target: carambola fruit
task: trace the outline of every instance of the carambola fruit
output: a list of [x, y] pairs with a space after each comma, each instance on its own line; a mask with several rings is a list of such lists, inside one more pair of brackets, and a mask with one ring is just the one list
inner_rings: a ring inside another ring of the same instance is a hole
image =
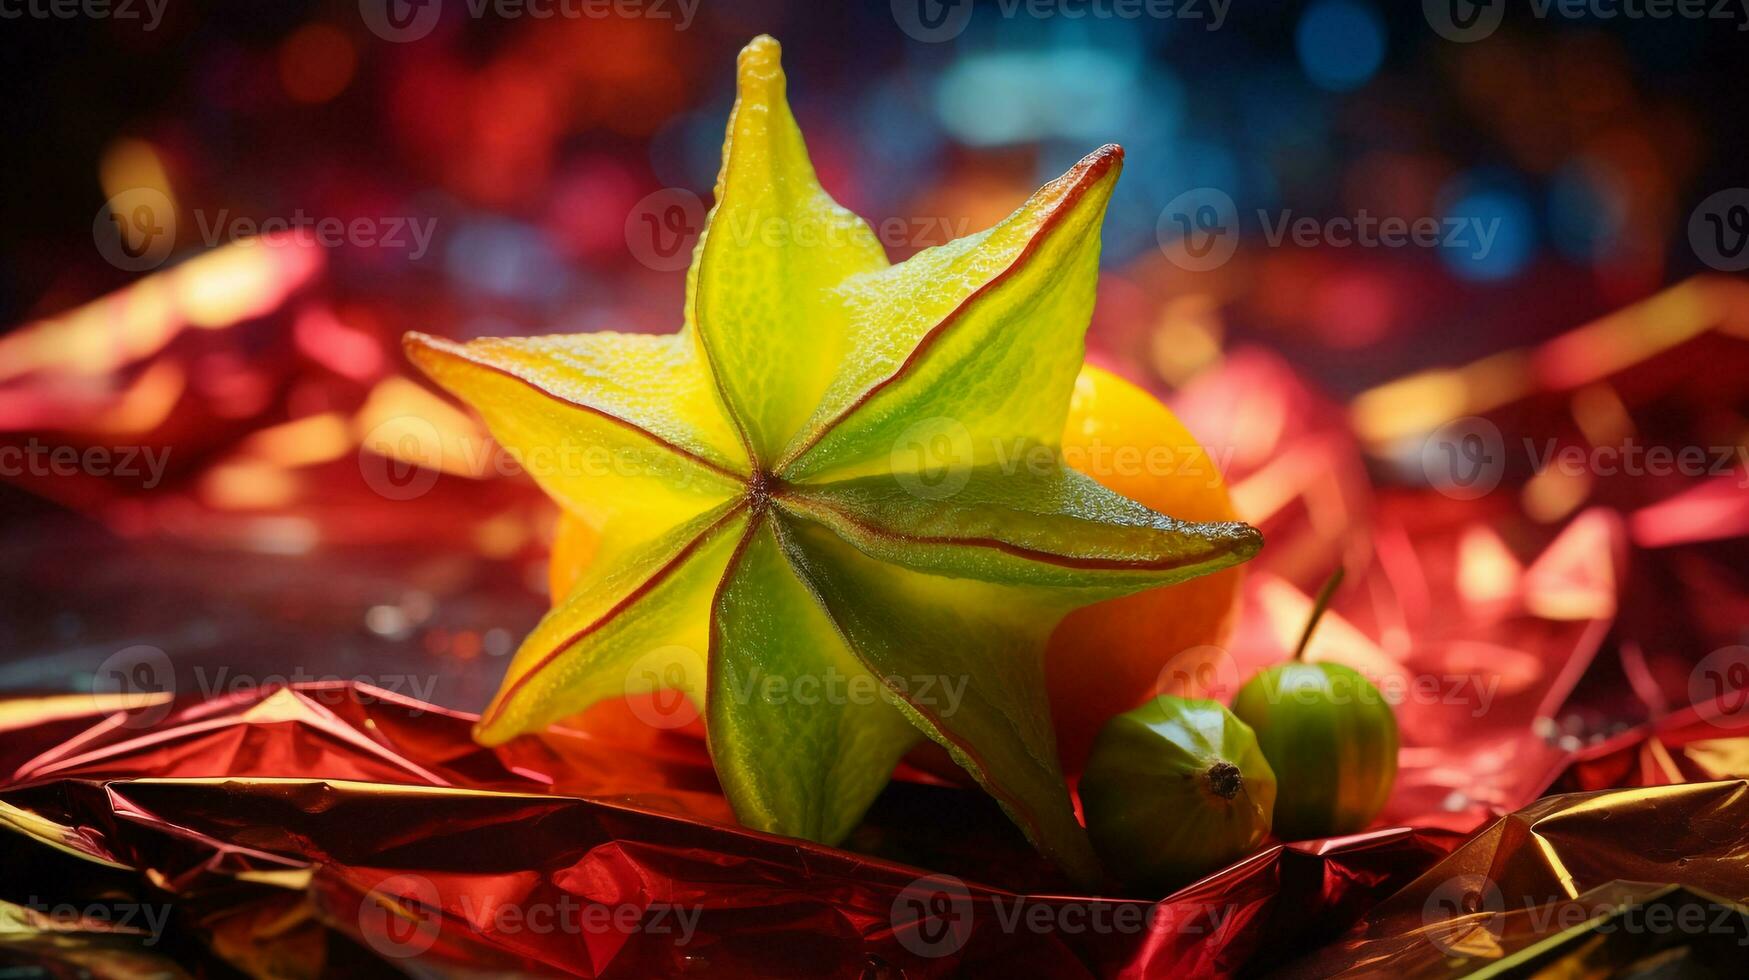
[[594, 559], [521, 646], [475, 734], [492, 745], [574, 714], [605, 698], [673, 687], [701, 706], [718, 780], [745, 825], [832, 844], [851, 831], [906, 749], [921, 736], [938, 742], [994, 796], [1041, 850], [1085, 882], [1098, 866], [1068, 798], [1049, 720], [1040, 651], [1052, 628], [1071, 608], [1236, 565], [1259, 550], [1259, 533], [1242, 523], [1188, 524], [1151, 511], [1063, 465], [1057, 451], [1095, 297], [1101, 219], [1122, 162], [1117, 146], [1096, 150], [994, 227], [891, 265], [870, 228], [821, 189], [787, 102], [777, 42], [762, 36], [743, 50], [715, 200], [687, 273], [684, 327], [672, 336], [603, 333], [453, 342], [414, 333], [408, 353], [429, 376], [472, 405], [545, 491], [597, 535]]

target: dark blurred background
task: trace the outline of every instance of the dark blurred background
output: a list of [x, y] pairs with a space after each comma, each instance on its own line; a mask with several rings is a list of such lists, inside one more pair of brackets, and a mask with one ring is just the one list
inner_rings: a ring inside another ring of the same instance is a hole
[[[797, 109], [829, 191], [869, 218], [980, 228], [1097, 144], [1119, 141], [1130, 155], [1105, 238], [1113, 291], [1158, 275], [1155, 225], [1163, 205], [1190, 188], [1221, 187], [1247, 216], [1259, 208], [1317, 217], [1359, 214], [1499, 218], [1499, 237], [1486, 257], [1462, 248], [1240, 250], [1240, 267], [1196, 282], [1226, 300], [1224, 327], [1280, 345], [1346, 391], [1415, 366], [1444, 363], [1565, 328], [1702, 268], [1685, 235], [1689, 213], [1710, 194], [1746, 180], [1745, 12], [1729, 18], [1599, 16], [1622, 7], [1611, 0], [1576, 18], [1528, 0], [1495, 0], [1503, 21], [1485, 40], [1457, 44], [1435, 32], [1421, 3], [1374, 0], [1005, 3], [834, 3], [714, 0], [505, 4], [444, 0], [428, 35], [398, 44], [373, 34], [364, 12], [382, 2], [231, 4], [173, 0], [116, 0], [112, 15], [0, 19], [5, 52], [6, 249], [0, 268], [0, 322], [14, 324], [61, 311], [130, 282], [92, 246], [92, 217], [126, 186], [161, 186], [182, 216], [175, 256], [205, 247], [192, 214], [435, 217], [429, 252], [350, 246], [334, 267], [341, 287], [397, 297], [462, 335], [501, 329], [506, 318], [529, 327], [671, 329], [679, 317], [679, 273], [644, 270], [624, 242], [625, 217], [647, 193], [669, 186], [707, 195], [714, 176], [737, 48], [757, 32], [783, 41]], [[920, 41], [917, 16], [940, 10], [948, 40]], [[894, 251], [947, 237], [928, 227]], [[1246, 217], [1248, 246], [1263, 236]]]

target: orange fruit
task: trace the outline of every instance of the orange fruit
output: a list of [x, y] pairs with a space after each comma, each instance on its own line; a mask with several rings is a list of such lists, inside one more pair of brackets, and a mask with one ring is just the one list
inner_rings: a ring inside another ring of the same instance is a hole
[[[1045, 653], [1048, 687], [1061, 760], [1071, 775], [1082, 770], [1097, 733], [1111, 717], [1136, 707], [1155, 694], [1161, 670], [1180, 652], [1201, 646], [1222, 646], [1229, 637], [1237, 611], [1242, 565], [1169, 586], [1084, 607], [1069, 614], [1054, 632]], [[1076, 385], [1062, 441], [1065, 461], [1110, 489], [1159, 512], [1188, 522], [1237, 520], [1222, 475], [1216, 463], [1169, 409], [1146, 391], [1105, 370], [1084, 366]]]
[[598, 541], [597, 535], [590, 525], [561, 508], [559, 514], [549, 560], [548, 575], [550, 601], [555, 605], [563, 600], [593, 557]]
[[[1097, 733], [1109, 719], [1146, 701], [1154, 692], [1161, 669], [1179, 652], [1199, 646], [1224, 644], [1235, 619], [1242, 568], [1231, 568], [1176, 585], [1084, 607], [1068, 615], [1052, 636], [1045, 654], [1050, 701], [1064, 769], [1071, 774], [1081, 771]], [[1105, 370], [1088, 365], [1078, 377], [1062, 441], [1065, 461], [1110, 489], [1155, 510], [1186, 521], [1224, 521], [1236, 519], [1221, 473], [1205, 450], [1166, 407], [1146, 391]], [[588, 524], [561, 512], [548, 570], [553, 602], [563, 598], [594, 554], [598, 539]], [[932, 745], [923, 745], [910, 761], [940, 775], [956, 778], [962, 775], [943, 753], [931, 753]]]

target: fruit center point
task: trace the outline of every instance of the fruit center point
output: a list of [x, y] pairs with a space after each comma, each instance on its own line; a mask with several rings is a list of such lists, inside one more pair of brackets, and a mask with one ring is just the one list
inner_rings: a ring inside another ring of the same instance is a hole
[[1221, 799], [1230, 800], [1236, 796], [1242, 785], [1241, 770], [1234, 764], [1224, 761], [1219, 761], [1210, 766], [1206, 774], [1207, 781], [1212, 792]]

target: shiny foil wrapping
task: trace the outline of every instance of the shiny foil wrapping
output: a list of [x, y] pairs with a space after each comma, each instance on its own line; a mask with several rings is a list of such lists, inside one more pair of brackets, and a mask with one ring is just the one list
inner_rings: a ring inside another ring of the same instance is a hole
[[[547, 733], [488, 750], [471, 742], [465, 705], [483, 704], [516, 637], [534, 621], [550, 513], [521, 476], [456, 447], [484, 443], [475, 421], [403, 376], [391, 353], [401, 324], [384, 305], [368, 329], [339, 323], [319, 254], [223, 249], [107, 299], [112, 312], [209, 273], [199, 331], [148, 321], [109, 365], [49, 363], [0, 387], [0, 437], [22, 446], [54, 425], [70, 443], [115, 436], [174, 453], [150, 494], [122, 479], [14, 480], [59, 510], [14, 529], [11, 552], [28, 571], [1, 600], [21, 651], [0, 707], [0, 968], [69, 977], [258, 976], [932, 977], [937, 976], [1604, 976], [1636, 970], [1740, 973], [1749, 882], [1749, 689], [1748, 474], [1740, 463], [1696, 477], [1535, 468], [1524, 451], [1641, 443], [1741, 447], [1749, 370], [1749, 286], [1698, 278], [1542, 344], [1336, 399], [1271, 351], [1240, 346], [1222, 352], [1172, 393], [1173, 407], [1224, 466], [1236, 507], [1269, 541], [1249, 572], [1232, 642], [1163, 664], [1159, 690], [1219, 697], [1293, 648], [1319, 582], [1340, 562], [1350, 575], [1307, 654], [1358, 668], [1392, 695], [1403, 740], [1396, 790], [1374, 828], [1342, 839], [1271, 843], [1170, 896], [1075, 895], [983, 794], [905, 766], [842, 849], [774, 837], [736, 827], [696, 727], [650, 726], [637, 702], [611, 702]], [[1491, 430], [1508, 450], [1498, 490], [1474, 497], [1429, 486], [1424, 446], [1452, 423]], [[115, 329], [96, 308], [15, 332], [43, 351], [73, 351], [76, 332]], [[50, 601], [96, 612], [81, 623], [36, 613]], [[104, 530], [98, 538], [53, 522], [62, 510]]]
[[[91, 945], [132, 938], [139, 958], [196, 950], [257, 975], [310, 975], [371, 960], [413, 973], [620, 976], [940, 976], [973, 969], [1078, 974], [1227, 973], [1264, 951], [1331, 933], [1443, 855], [1458, 839], [1449, 833], [1393, 828], [1315, 844], [1275, 845], [1161, 902], [1005, 890], [974, 876], [1015, 877], [1014, 865], [1037, 865], [1018, 839], [1005, 855], [958, 856], [955, 874], [735, 828], [689, 762], [616, 766], [611, 788], [579, 774], [606, 757], [595, 734], [563, 731], [490, 750], [472, 745], [464, 716], [368, 688], [335, 683], [261, 691], [189, 707], [146, 726], [92, 713], [90, 727], [24, 764], [1, 796], [11, 888], [21, 909], [46, 918], [75, 908], [114, 927], [88, 931], [71, 919], [25, 928], [42, 939], [32, 954], [75, 968]], [[1003, 837], [997, 813], [929, 830], [932, 811], [963, 809], [972, 790], [906, 785], [871, 818], [872, 846], [953, 848], [949, 834]], [[882, 822], [926, 840], [882, 845]]]
[[[1630, 786], [1547, 796], [1466, 836], [1435, 828], [1394, 827], [1327, 841], [1276, 844], [1160, 901], [1010, 890], [982, 883], [1037, 863], [1015, 839], [1005, 854], [958, 855], [952, 872], [736, 829], [693, 757], [632, 757], [605, 733], [562, 730], [488, 751], [468, 740], [469, 717], [381, 691], [337, 682], [262, 690], [186, 707], [141, 726], [159, 704], [82, 718], [51, 717], [12, 728], [14, 740], [42, 733], [51, 746], [21, 765], [0, 797], [13, 959], [106, 976], [148, 976], [167, 963], [221, 962], [256, 976], [313, 976], [341, 969], [439, 975], [939, 976], [998, 969], [1023, 975], [1216, 976], [1281, 968], [1294, 975], [1463, 975], [1514, 956], [1571, 954], [1586, 962], [1627, 963], [1674, 945], [1705, 962], [1743, 935], [1735, 902], [1749, 891], [1749, 786], [1738, 780], [1669, 783], [1670, 771], [1633, 764], [1653, 744], [1668, 758], [1730, 768], [1721, 755], [1749, 751], [1747, 738], [1686, 741], [1682, 730], [1635, 732], [1570, 758], [1557, 782]], [[955, 849], [954, 835], [1001, 839], [1000, 814], [962, 815], [930, 830], [934, 814], [966, 809], [971, 790], [905, 783], [871, 815], [869, 850]], [[1675, 912], [1666, 930], [1600, 931], [1599, 918], [1637, 904], [1704, 909], [1708, 928], [1693, 936], [1678, 930], [1703, 912]]]

